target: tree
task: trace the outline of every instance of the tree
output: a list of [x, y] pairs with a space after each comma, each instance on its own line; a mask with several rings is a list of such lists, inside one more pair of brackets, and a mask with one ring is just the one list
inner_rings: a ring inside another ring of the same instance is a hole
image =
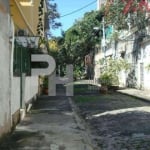
[[146, 0], [116, 0], [112, 2], [111, 0], [108, 0], [106, 4], [102, 10], [104, 11], [106, 24], [110, 24], [114, 25], [115, 29], [117, 30], [128, 29], [128, 23], [132, 23], [130, 24], [135, 25], [139, 28], [137, 29], [143, 29], [141, 28], [145, 27], [146, 23], [145, 13], [150, 11], [148, 3]]
[[97, 26], [101, 28], [102, 27], [101, 22], [101, 16], [102, 14], [98, 11], [90, 11], [92, 12], [85, 13], [84, 17], [80, 19], [75, 21], [74, 25], [65, 32], [64, 31], [63, 37], [62, 37], [58, 39], [57, 37], [57, 43], [59, 46], [59, 50], [57, 53], [57, 62], [60, 67], [61, 65], [62, 70], [66, 70], [64, 68], [66, 64], [74, 64], [74, 71], [76, 75], [81, 75], [84, 71], [84, 58], [89, 52], [94, 53], [95, 45], [95, 43], [100, 43], [101, 37], [101, 35], [97, 32], [94, 31], [94, 27]]
[[[57, 20], [60, 16], [60, 15], [57, 10], [57, 4], [53, 2], [55, 1], [53, 0], [46, 0], [47, 8], [47, 12], [48, 13], [44, 14], [45, 18], [45, 22], [44, 26], [42, 23], [43, 13], [44, 2], [45, 1], [41, 0], [39, 8], [39, 22], [37, 26], [37, 31], [38, 35], [42, 35], [43, 37], [43, 28], [48, 29], [46, 34], [47, 34], [48, 37], [51, 37], [52, 36], [51, 31], [51, 29], [55, 29], [61, 26], [61, 23], [59, 22], [57, 22]], [[50, 31], [49, 29], [50, 27]]]
[[83, 61], [84, 56], [90, 52], [94, 52], [95, 44], [95, 43], [100, 41], [100, 37], [97, 37], [94, 32], [94, 27], [96, 26], [100, 27], [100, 21], [96, 18], [98, 14], [98, 12], [97, 11], [94, 11], [86, 13], [82, 19], [76, 21], [74, 25], [66, 32], [65, 41], [66, 46], [70, 46], [69, 48], [70, 52], [73, 52], [75, 57], [74, 61], [75, 61], [77, 56], [81, 56], [81, 61]]
[[65, 64], [72, 63], [70, 64], [74, 64], [75, 71], [81, 72], [85, 72], [81, 70], [84, 70], [84, 57], [89, 53], [94, 53], [95, 45], [95, 43], [100, 43], [100, 41], [101, 39], [99, 34], [94, 32], [94, 27], [97, 26], [101, 28], [102, 27], [101, 22], [101, 20], [98, 20], [99, 14], [101, 14], [97, 11], [90, 11], [92, 12], [85, 13], [84, 17], [82, 19], [78, 20], [75, 21], [74, 25], [65, 32], [63, 48], [60, 52], [62, 53], [64, 58]]
[[60, 15], [57, 10], [57, 4], [52, 2], [55, 0], [47, 0], [48, 16], [49, 14], [48, 18], [49, 16], [49, 21], [50, 27], [54, 29], [60, 27], [61, 25], [61, 23], [56, 21], [56, 18], [57, 20], [60, 16]]

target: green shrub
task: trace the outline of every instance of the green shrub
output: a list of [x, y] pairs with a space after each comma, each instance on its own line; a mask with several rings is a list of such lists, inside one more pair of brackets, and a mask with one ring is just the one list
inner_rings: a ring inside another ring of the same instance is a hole
[[128, 70], [130, 66], [124, 59], [115, 59], [109, 58], [111, 59], [106, 60], [105, 65], [104, 64], [100, 64], [104, 67], [100, 69], [102, 69], [102, 73], [100, 74], [99, 81], [101, 85], [105, 85], [109, 86], [114, 85], [119, 85], [119, 80], [118, 75], [121, 70]]

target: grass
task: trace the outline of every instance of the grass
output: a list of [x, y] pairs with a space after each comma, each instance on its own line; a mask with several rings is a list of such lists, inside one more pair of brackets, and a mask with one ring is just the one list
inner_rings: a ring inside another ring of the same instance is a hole
[[87, 96], [83, 95], [85, 96], [75, 96], [74, 100], [76, 101], [74, 102], [81, 103], [89, 102], [98, 101], [99, 100], [99, 96]]
[[98, 89], [99, 88], [93, 85], [87, 84], [84, 85], [84, 84], [80, 85], [74, 85], [74, 93], [77, 94], [87, 94], [93, 92], [97, 92]]
[[77, 93], [86, 93], [86, 92], [88, 89], [88, 85], [74, 85], [74, 92]]
[[[74, 85], [74, 93], [77, 94], [74, 98], [75, 102], [80, 103], [90, 102], [94, 102], [98, 101], [103, 97], [110, 97], [110, 96], [106, 94], [107, 95], [89, 95], [89, 92], [91, 92], [89, 89], [89, 85], [88, 84], [84, 85], [83, 84], [81, 85]], [[79, 94], [81, 95], [78, 95]]]

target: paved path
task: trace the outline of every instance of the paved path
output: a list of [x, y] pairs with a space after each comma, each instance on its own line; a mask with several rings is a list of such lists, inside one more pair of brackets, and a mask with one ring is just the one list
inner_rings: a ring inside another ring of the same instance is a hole
[[132, 96], [145, 100], [150, 101], [150, 91], [145, 91], [147, 90], [143, 91], [145, 90], [141, 90], [130, 88], [125, 88], [127, 89], [118, 90], [119, 93], [120, 91], [120, 93]]
[[[117, 91], [117, 92], [128, 95], [132, 96], [145, 100], [150, 101], [150, 89], [149, 91], [147, 90], [142, 90], [131, 88], [126, 88], [122, 89]], [[80, 85], [85, 84], [83, 85], [87, 84], [94, 85], [98, 87], [100, 87], [100, 83], [99, 85], [95, 80], [78, 80], [80, 81], [76, 81], [75, 84], [79, 84]]]
[[[12, 135], [7, 138], [0, 146], [0, 150], [101, 150], [96, 148], [93, 142], [90, 137], [90, 134], [86, 127], [85, 122], [77, 115], [76, 110], [77, 109], [73, 102], [71, 98], [64, 96], [60, 91], [60, 96], [53, 97], [43, 96], [38, 99], [33, 106], [33, 107], [23, 120], [18, 125]], [[115, 139], [121, 131], [123, 132], [123, 136], [120, 136], [118, 141], [120, 145], [132, 144], [136, 147], [141, 147], [139, 141], [145, 143], [145, 150], [148, 150], [150, 138], [149, 129], [149, 108], [148, 104], [144, 105], [140, 102], [136, 101], [134, 102], [126, 97], [124, 101], [120, 96], [121, 100], [114, 102], [117, 98], [116, 95], [113, 99], [112, 94], [110, 97], [111, 101], [104, 98], [100, 98], [105, 101], [102, 104], [102, 100], [99, 104], [94, 105], [88, 104], [87, 108], [87, 112], [84, 110], [84, 113], [86, 113], [88, 121], [92, 122], [91, 126], [95, 129], [99, 129], [97, 133], [101, 132], [100, 133], [100, 140], [97, 135], [97, 140], [103, 144], [108, 146], [105, 150], [123, 150], [118, 145], [119, 149], [115, 148], [109, 148], [108, 140], [112, 144], [117, 144]], [[134, 96], [139, 97], [145, 100], [150, 100], [150, 94], [148, 91], [144, 91], [133, 89], [124, 89], [117, 92]], [[123, 139], [126, 134], [128, 130], [134, 131], [129, 138]], [[94, 115], [90, 113], [90, 109], [95, 112], [98, 107], [98, 112]], [[135, 108], [133, 109], [126, 106], [128, 108], [124, 108], [124, 104], [126, 105], [128, 104], [131, 108], [132, 104]], [[108, 133], [106, 137], [103, 133], [107, 131]], [[132, 147], [132, 149], [136, 150], [130, 145], [127, 147]], [[109, 109], [113, 106], [115, 109]], [[147, 112], [145, 113], [138, 113], [136, 112]], [[128, 150], [124, 146], [124, 150]], [[122, 108], [117, 110], [115, 108]], [[133, 120], [128, 122], [129, 119]], [[83, 85], [86, 82], [82, 82]], [[86, 105], [84, 103], [84, 109]], [[140, 120], [145, 122], [139, 122]], [[134, 106], [138, 105], [138, 107]]]
[[71, 101], [70, 97], [60, 96], [53, 97], [43, 96], [38, 99], [34, 105], [34, 106], [24, 119], [16, 128], [12, 135], [1, 145], [0, 146], [0, 150], [96, 150], [92, 147], [92, 143], [87, 133], [85, 128], [80, 119], [74, 111]]

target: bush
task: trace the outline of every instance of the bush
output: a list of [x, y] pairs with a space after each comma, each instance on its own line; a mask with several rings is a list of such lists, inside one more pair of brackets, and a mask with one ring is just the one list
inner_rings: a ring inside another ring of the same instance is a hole
[[117, 75], [116, 75], [111, 72], [105, 72], [101, 74], [99, 80], [100, 84], [103, 85], [109, 86], [114, 85], [118, 85], [118, 81], [119, 83], [118, 79]]
[[129, 65], [125, 60], [121, 59], [113, 59], [111, 58], [107, 60], [105, 66], [104, 65], [105, 64], [101, 64], [103, 65], [103, 73], [100, 76], [99, 80], [101, 85], [105, 85], [109, 86], [114, 85], [119, 85], [119, 82], [118, 75], [121, 70], [127, 70], [131, 67]]

